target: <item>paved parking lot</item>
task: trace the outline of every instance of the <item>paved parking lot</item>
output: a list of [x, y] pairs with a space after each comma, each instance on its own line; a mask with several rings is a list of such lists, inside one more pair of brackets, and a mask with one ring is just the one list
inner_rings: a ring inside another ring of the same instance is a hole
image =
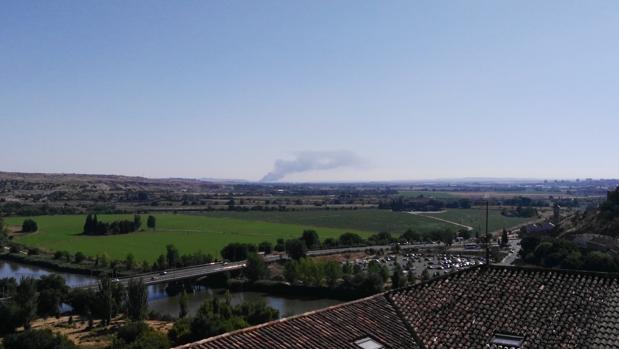
[[437, 276], [445, 274], [485, 263], [485, 257], [467, 256], [462, 254], [442, 253], [404, 253], [400, 255], [390, 254], [379, 256], [370, 256], [360, 259], [353, 260], [353, 264], [358, 265], [362, 270], [366, 270], [370, 261], [374, 260], [383, 265], [386, 265], [392, 272], [397, 262], [401, 266], [405, 274], [414, 273], [419, 279], [423, 271], [427, 269], [430, 276]]

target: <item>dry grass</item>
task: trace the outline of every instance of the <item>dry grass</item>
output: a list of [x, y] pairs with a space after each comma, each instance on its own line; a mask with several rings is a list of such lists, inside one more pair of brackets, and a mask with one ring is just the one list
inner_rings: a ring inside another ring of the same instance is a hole
[[[120, 317], [113, 319], [111, 324], [105, 327], [101, 326], [100, 320], [95, 320], [93, 328], [88, 329], [88, 321], [77, 316], [73, 316], [73, 322], [69, 324], [70, 316], [63, 316], [57, 319], [56, 318], [38, 319], [32, 323], [32, 329], [48, 329], [53, 332], [65, 335], [75, 343], [81, 347], [88, 348], [103, 348], [110, 345], [114, 334], [118, 328], [126, 324], [127, 320]], [[165, 334], [171, 329], [173, 323], [161, 321], [152, 321], [150, 320], [145, 322], [155, 330]]]

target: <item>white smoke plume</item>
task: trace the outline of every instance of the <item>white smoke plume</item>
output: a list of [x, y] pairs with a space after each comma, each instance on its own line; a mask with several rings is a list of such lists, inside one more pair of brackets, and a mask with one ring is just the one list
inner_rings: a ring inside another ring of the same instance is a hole
[[287, 160], [279, 159], [275, 161], [273, 170], [265, 175], [261, 180], [263, 182], [273, 182], [278, 181], [293, 173], [298, 173], [317, 170], [326, 170], [344, 167], [354, 167], [362, 164], [362, 160], [355, 154], [349, 151], [302, 151], [294, 154], [295, 158], [291, 160]]

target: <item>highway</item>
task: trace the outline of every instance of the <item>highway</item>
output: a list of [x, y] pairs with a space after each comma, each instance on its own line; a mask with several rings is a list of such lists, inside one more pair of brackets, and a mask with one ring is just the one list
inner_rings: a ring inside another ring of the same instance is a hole
[[[137, 274], [130, 277], [111, 279], [115, 282], [119, 282], [126, 286], [131, 279], [142, 279], [146, 285], [152, 285], [157, 284], [197, 278], [226, 271], [232, 271], [241, 269], [245, 267], [245, 261], [241, 261], [239, 262], [221, 263], [221, 262], [175, 269], [169, 269], [163, 272], [156, 272], [140, 274]], [[79, 287], [96, 287], [96, 284], [86, 284]]]

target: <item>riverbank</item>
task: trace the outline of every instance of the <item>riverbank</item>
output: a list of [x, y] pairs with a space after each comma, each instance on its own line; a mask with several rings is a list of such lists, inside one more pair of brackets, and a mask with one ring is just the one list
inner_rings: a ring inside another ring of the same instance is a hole
[[0, 253], [0, 260], [2, 260], [44, 268], [59, 272], [77, 274], [96, 277], [105, 273], [111, 273], [113, 269], [103, 268], [97, 268], [93, 265], [89, 263], [87, 264], [77, 264], [65, 262], [53, 259], [53, 256], [41, 255], [27, 255], [20, 253]]

